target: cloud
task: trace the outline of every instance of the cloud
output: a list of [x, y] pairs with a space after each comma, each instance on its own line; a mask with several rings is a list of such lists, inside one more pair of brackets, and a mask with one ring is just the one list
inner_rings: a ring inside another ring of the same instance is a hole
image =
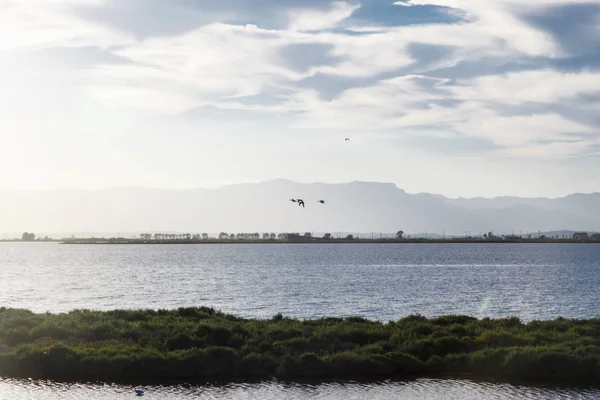
[[[36, 0], [14, 1], [6, 0], [1, 4], [2, 10], [0, 14], [0, 51], [15, 49], [40, 49], [61, 46], [96, 46], [102, 48], [106, 48], [110, 46], [132, 43], [130, 35], [107, 28], [99, 24], [79, 18], [70, 8], [77, 2], [73, 0], [52, 0], [48, 1]], [[103, 0], [84, 0], [76, 4], [100, 7], [103, 3]]]
[[[282, 82], [297, 81], [307, 75], [278, 64], [279, 49], [286, 44], [302, 43], [301, 38], [286, 37], [275, 31], [262, 30], [254, 26], [235, 26], [220, 24], [212, 24], [179, 36], [168, 38], [153, 38], [113, 51], [117, 55], [130, 60], [132, 64], [103, 66], [92, 69], [88, 80], [96, 82], [111, 82], [120, 84], [125, 91], [127, 87], [150, 89], [159, 97], [163, 93], [169, 93], [174, 98], [181, 94], [171, 111], [178, 113], [192, 107], [232, 98], [257, 95]], [[153, 108], [157, 102], [149, 97], [136, 96], [142, 104], [147, 98]], [[145, 93], [151, 95], [150, 90]]]
[[537, 143], [533, 145], [518, 147], [503, 151], [505, 155], [513, 158], [534, 159], [543, 159], [552, 160], [577, 157], [584, 155], [598, 156], [599, 152], [590, 149], [598, 148], [600, 144], [598, 141], [559, 141], [555, 142], [545, 143], [541, 144]]
[[[364, 1], [300, 2], [257, 2], [255, 11], [232, 0], [220, 9], [214, 4], [205, 6], [209, 15], [234, 15], [225, 21], [186, 22], [187, 31], [155, 28], [140, 12], [136, 29], [147, 34], [136, 35], [123, 24], [109, 24], [89, 13], [76, 12], [83, 5], [96, 11], [110, 9], [109, 17], [125, 7], [122, 3], [106, 0], [9, 1], [0, 15], [0, 51], [24, 49], [33, 50], [66, 47], [90, 47], [102, 49], [123, 62], [116, 63], [100, 62], [81, 69], [76, 82], [88, 98], [114, 107], [172, 116], [207, 107], [227, 111], [245, 111], [284, 116], [289, 130], [340, 129], [383, 131], [387, 134], [439, 136], [486, 142], [513, 155], [544, 154], [551, 155], [585, 153], [595, 146], [598, 129], [591, 121], [597, 108], [584, 98], [600, 93], [600, 73], [587, 66], [564, 73], [550, 67], [549, 61], [569, 60], [572, 54], [557, 35], [533, 23], [527, 16], [559, 12], [559, 8], [584, 4], [600, 4], [600, 0], [437, 0], [371, 1], [368, 18], [356, 16], [368, 4]], [[442, 18], [426, 23], [406, 23], [401, 16], [395, 26], [383, 17], [390, 7], [406, 12], [434, 12]], [[128, 3], [128, 16], [143, 10], [143, 1]], [[192, 3], [176, 1], [179, 15]], [[448, 68], [461, 72], [459, 80], [449, 75]], [[194, 3], [194, 12], [202, 11], [202, 2]], [[513, 68], [501, 74], [494, 67]], [[279, 24], [273, 24], [273, 15], [280, 16]], [[270, 16], [260, 19], [262, 10]]]
[[325, 11], [310, 9], [305, 9], [293, 10], [289, 12], [289, 29], [293, 31], [315, 31], [328, 29], [336, 27], [339, 23], [350, 17], [356, 10], [360, 8], [360, 4], [353, 4], [343, 1], [334, 1], [331, 5], [330, 9]]
[[461, 80], [458, 85], [451, 88], [456, 98], [468, 100], [496, 101], [514, 105], [531, 102], [551, 103], [572, 100], [578, 96], [586, 94], [592, 94], [600, 92], [600, 72], [582, 71], [575, 73], [568, 73], [547, 69], [515, 72], [499, 75], [478, 77], [471, 80]]
[[[500, 146], [512, 148], [543, 142], [555, 142], [580, 139], [575, 135], [593, 132], [593, 128], [570, 121], [560, 116], [551, 114], [516, 116], [506, 116], [490, 115], [483, 117], [475, 118], [453, 125], [456, 131], [473, 137], [487, 139]], [[585, 139], [579, 142], [586, 143]]]
[[297, 110], [304, 106], [304, 115], [298, 126], [307, 128], [311, 126], [345, 129], [359, 129], [372, 128], [386, 129], [410, 125], [407, 123], [403, 124], [398, 122], [398, 115], [406, 116], [426, 103], [444, 99], [444, 94], [434, 90], [436, 86], [442, 84], [444, 80], [430, 78], [414, 75], [416, 76], [405, 76], [378, 82], [376, 85], [367, 87], [350, 89], [330, 101], [321, 100], [315, 91], [305, 91], [293, 97]]
[[[600, 138], [598, 128], [576, 121], [550, 111], [523, 115], [506, 115], [506, 109], [499, 108], [497, 104], [519, 105], [527, 102], [540, 103], [554, 103], [574, 99], [581, 94], [598, 92], [600, 88], [592, 83], [600, 81], [595, 73], [572, 74], [546, 70], [507, 74], [503, 76], [487, 76], [452, 84], [447, 80], [429, 78], [425, 76], [410, 76], [383, 81], [374, 86], [349, 90], [330, 101], [322, 101], [314, 91], [308, 91], [295, 99], [300, 103], [304, 103], [306, 111], [298, 125], [303, 128], [314, 127], [334, 129], [350, 129], [354, 130], [375, 129], [395, 130], [399, 132], [418, 132], [433, 137], [437, 135], [423, 131], [434, 128], [454, 133], [461, 137], [487, 141], [515, 155], [523, 155], [532, 153], [558, 155], [563, 144], [564, 154], [570, 154], [574, 151], [584, 151], [595, 142], [589, 138]], [[538, 145], [548, 150], [535, 152], [531, 149]], [[441, 105], [448, 101], [454, 102], [449, 106]], [[302, 108], [296, 103], [295, 109]], [[528, 148], [524, 152], [518, 148]]]

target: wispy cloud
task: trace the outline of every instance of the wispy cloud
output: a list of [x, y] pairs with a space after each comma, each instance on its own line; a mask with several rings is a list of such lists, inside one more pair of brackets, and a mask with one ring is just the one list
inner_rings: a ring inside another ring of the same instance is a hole
[[23, 49], [41, 49], [50, 47], [71, 46], [96, 46], [101, 48], [132, 43], [131, 37], [126, 33], [107, 28], [95, 22], [83, 19], [75, 14], [72, 9], [75, 4], [99, 7], [103, 5], [104, 0], [83, 0], [79, 3], [72, 0], [51, 0], [47, 1], [37, 0], [4, 0], [0, 5], [2, 12], [0, 12], [0, 50]]
[[[275, 116], [287, 131], [341, 129], [363, 130], [388, 135], [419, 135], [488, 142], [496, 154], [520, 157], [554, 157], [597, 154], [600, 122], [596, 116], [600, 99], [600, 56], [592, 45], [573, 52], [576, 39], [569, 38], [569, 49], [558, 31], [536, 23], [534, 18], [584, 5], [600, 5], [600, 0], [450, 0], [288, 1], [257, 1], [252, 8], [240, 0], [227, 0], [221, 5], [173, 0], [173, 7], [227, 18], [201, 21], [184, 32], [158, 28], [154, 34], [138, 35], [124, 23], [109, 23], [88, 10], [118, 12], [126, 6], [114, 0], [5, 0], [0, 3], [0, 51], [33, 51], [61, 48], [98, 48], [122, 61], [118, 63], [99, 62], [78, 71], [76, 85], [86, 97], [115, 108], [134, 109], [152, 115], [176, 116], [195, 108], [210, 107], [228, 112], [244, 110]], [[158, 22], [145, 20], [144, 1], [131, 1], [126, 9], [140, 8], [136, 27], [146, 24], [144, 32], [151, 32]], [[600, 22], [600, 8], [589, 9], [598, 13], [595, 20]], [[435, 14], [437, 19], [427, 22], [424, 17]], [[585, 33], [600, 36], [600, 28]], [[398, 22], [385, 18], [392, 11]], [[166, 20], [162, 24], [177, 24]]]
[[299, 9], [290, 11], [289, 16], [290, 22], [289, 29], [293, 31], [316, 31], [328, 29], [336, 27], [339, 23], [350, 17], [360, 6], [360, 4], [353, 4], [343, 1], [332, 1], [330, 9], [324, 11], [311, 9]]

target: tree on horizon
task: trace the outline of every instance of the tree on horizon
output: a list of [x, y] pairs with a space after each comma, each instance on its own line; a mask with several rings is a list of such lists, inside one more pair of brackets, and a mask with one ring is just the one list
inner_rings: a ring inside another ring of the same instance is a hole
[[22, 235], [22, 240], [25, 241], [34, 241], [36, 235], [33, 233], [24, 232]]

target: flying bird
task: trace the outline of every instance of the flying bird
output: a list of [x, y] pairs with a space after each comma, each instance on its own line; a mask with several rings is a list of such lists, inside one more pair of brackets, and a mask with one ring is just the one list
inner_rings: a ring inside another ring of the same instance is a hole
[[295, 199], [290, 199], [290, 201], [295, 203], [298, 201]]
[[305, 204], [303, 200], [302, 199], [298, 199], [297, 201], [299, 206], [305, 207]]
[[346, 143], [347, 141], [351, 141], [350, 140], [349, 138], [345, 138]]
[[324, 204], [325, 204], [325, 200], [318, 200], [319, 203]]

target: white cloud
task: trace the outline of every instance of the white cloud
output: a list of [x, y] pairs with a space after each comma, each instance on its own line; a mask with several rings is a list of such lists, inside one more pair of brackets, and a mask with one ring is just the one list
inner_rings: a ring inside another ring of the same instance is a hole
[[[24, 48], [46, 48], [60, 46], [97, 46], [103, 48], [132, 42], [131, 36], [82, 19], [71, 13], [68, 6], [74, 4], [75, 0], [58, 0], [44, 1], [40, 0], [12, 1], [5, 1], [0, 6], [0, 51], [5, 50]], [[102, 0], [82, 0], [81, 4], [98, 6], [102, 5]]]
[[[514, 148], [504, 149], [500, 153], [511, 157], [527, 159], [545, 159], [554, 160], [562, 158], [569, 158], [579, 156], [583, 154], [595, 155], [589, 149], [599, 145], [598, 141], [563, 141], [557, 142], [531, 145]], [[595, 156], [599, 155], [596, 151]]]
[[306, 40], [333, 46], [332, 55], [340, 58], [340, 62], [332, 65], [315, 68], [314, 72], [333, 75], [352, 77], [367, 77], [376, 75], [380, 73], [393, 70], [410, 65], [416, 61], [407, 52], [408, 41], [404, 40], [401, 34], [388, 32], [386, 33], [376, 33], [355, 37], [336, 34], [329, 35], [325, 34], [316, 35]]
[[491, 115], [480, 118], [475, 118], [454, 125], [455, 130], [466, 135], [491, 141], [495, 144], [505, 147], [518, 147], [544, 141], [552, 142], [579, 139], [573, 134], [582, 134], [594, 132], [591, 127], [576, 123], [554, 114], [543, 114], [539, 115], [517, 116], [507, 116]]
[[305, 9], [293, 10], [289, 12], [289, 29], [293, 31], [314, 31], [328, 29], [336, 27], [339, 23], [350, 17], [356, 10], [360, 8], [360, 4], [354, 4], [344, 1], [333, 1], [329, 10], [325, 11], [310, 9]]
[[[233, 25], [217, 21], [185, 32], [148, 35], [146, 40], [135, 39], [130, 34], [75, 13], [74, 5], [103, 7], [104, 0], [27, 0], [0, 3], [0, 51], [15, 49], [33, 50], [58, 47], [98, 47], [125, 60], [119, 64], [101, 64], [71, 72], [66, 69], [23, 86], [18, 103], [20, 113], [15, 117], [15, 99], [0, 92], [4, 128], [29, 130], [40, 136], [46, 120], [56, 124], [50, 132], [57, 135], [69, 124], [56, 122], [79, 116], [76, 106], [97, 107], [99, 102], [111, 110], [126, 110], [127, 115], [144, 111], [143, 116], [174, 115], [199, 106], [210, 105], [224, 110], [222, 124], [210, 128], [216, 133], [235, 134], [226, 128], [236, 110], [262, 111], [255, 120], [283, 115], [273, 136], [284, 137], [290, 132], [317, 137], [323, 133], [347, 130], [374, 140], [389, 133], [486, 142], [502, 156], [549, 158], [597, 153], [599, 131], [578, 121], [591, 119], [558, 114], [555, 107], [545, 109], [541, 104], [577, 106], [577, 112], [594, 116], [599, 104], [581, 102], [581, 95], [596, 95], [600, 90], [600, 74], [592, 70], [563, 73], [549, 68], [461, 79], [457, 82], [443, 78], [445, 71], [436, 71], [432, 79], [432, 69], [451, 66], [464, 75], [470, 72], [460, 66], [463, 61], [480, 74], [478, 61], [494, 59], [499, 65], [524, 61], [534, 64], [538, 57], [568, 57], [555, 38], [521, 17], [524, 11], [546, 12], [544, 7], [568, 4], [583, 4], [584, 0], [407, 0], [394, 3], [399, 6], [437, 5], [453, 8], [448, 12], [466, 17], [459, 23], [429, 23], [391, 26], [352, 18], [357, 14], [361, 3], [342, 1], [328, 3], [329, 8], [285, 9], [284, 2], [272, 2], [277, 14], [289, 17], [280, 29], [267, 29], [259, 17], [249, 18], [258, 25]], [[55, 79], [63, 91], [51, 108], [42, 103], [52, 101], [53, 93], [39, 99], [44, 82]], [[0, 67], [0, 82], [12, 83], [16, 71]], [[29, 74], [46, 68], [42, 65], [31, 66], [18, 83], [27, 82]], [[246, 96], [264, 97], [270, 101], [248, 106]], [[292, 54], [297, 47], [308, 50], [306, 60]], [[539, 114], [527, 115], [523, 106], [531, 107], [534, 102]], [[260, 138], [265, 128], [258, 123], [251, 133]], [[413, 49], [414, 44], [425, 44], [427, 56]], [[70, 86], [85, 89], [71, 98]], [[154, 155], [163, 157], [161, 145], [156, 145]], [[71, 143], [74, 133], [62, 136], [65, 143]], [[209, 155], [216, 160], [223, 155], [216, 150]], [[119, 2], [111, 2], [111, 12], [118, 10]], [[54, 112], [59, 106], [65, 108], [64, 113]], [[106, 126], [100, 117], [93, 122]], [[201, 131], [190, 126], [185, 132]], [[88, 132], [83, 125], [76, 132]], [[34, 108], [32, 99], [39, 100]], [[31, 114], [31, 121], [23, 122]]]
[[411, 125], [399, 123], [398, 115], [408, 115], [418, 110], [419, 104], [444, 99], [444, 95], [431, 90], [427, 90], [418, 82], [422, 81], [431, 82], [435, 85], [442, 84], [444, 80], [434, 79], [416, 75], [396, 78], [379, 82], [374, 86], [350, 89], [330, 101], [324, 101], [313, 91], [305, 91], [300, 95], [294, 97], [296, 109], [300, 108], [301, 103], [305, 109], [304, 119], [296, 126], [307, 128], [313, 126], [346, 129], [386, 129]]
[[449, 88], [456, 98], [464, 100], [496, 101], [511, 104], [521, 104], [527, 102], [553, 103], [572, 99], [582, 94], [592, 94], [600, 92], [600, 73], [587, 71], [565, 73], [548, 69], [539, 70], [523, 71], [497, 75], [484, 76], [473, 79], [460, 81], [458, 86]]
[[113, 52], [134, 62], [133, 64], [105, 66], [93, 69], [89, 77], [90, 81], [120, 82], [122, 86], [117, 92], [127, 91], [127, 87], [140, 87], [151, 88], [152, 92], [148, 91], [147, 96], [130, 96], [132, 100], [137, 99], [143, 104], [147, 100], [151, 109], [161, 102], [157, 99], [152, 99], [152, 93], [160, 97], [163, 92], [175, 99], [178, 93], [182, 94], [169, 109], [176, 113], [195, 106], [224, 99], [261, 94], [270, 85], [279, 81], [297, 81], [305, 76], [277, 64], [278, 51], [283, 44], [294, 42], [283, 37], [280, 33], [258, 29], [255, 25], [242, 27], [219, 24], [213, 24], [185, 34], [170, 38], [152, 38]]
[[489, 8], [498, 5], [514, 6], [516, 5], [525, 7], [528, 9], [543, 9], [549, 6], [558, 6], [582, 4], [600, 4], [600, 0], [405, 0], [409, 5], [418, 6], [430, 5], [437, 6], [464, 9], [476, 9]]
[[[587, 87], [583, 82], [591, 78], [585, 75], [552, 73], [548, 71], [538, 71], [537, 80], [531, 79], [531, 71], [511, 76], [511, 83], [502, 89], [503, 77], [488, 77], [475, 79], [460, 87], [447, 86], [444, 79], [433, 81], [434, 85], [423, 85], [432, 81], [420, 76], [398, 78], [381, 82], [374, 86], [349, 90], [330, 101], [324, 101], [313, 91], [297, 97], [296, 110], [303, 102], [305, 109], [302, 120], [296, 126], [300, 128], [321, 128], [354, 130], [375, 129], [395, 130], [400, 133], [417, 131], [422, 134], [433, 127], [467, 137], [487, 141], [499, 147], [514, 150], [516, 155], [528, 153], [515, 150], [523, 147], [529, 148], [528, 152], [539, 143], [548, 149], [552, 149], [552, 154], [558, 154], [560, 146], [548, 147], [548, 143], [568, 141], [572, 144], [564, 145], [565, 155], [578, 150], [583, 151], [591, 145], [590, 137], [600, 137], [598, 129], [571, 120], [563, 116], [547, 112], [538, 114], [512, 116], [499, 113], [495, 108], [496, 101], [512, 102], [515, 98], [517, 103], [528, 101], [556, 102], [581, 93], [596, 91], [595, 87]], [[460, 104], [452, 106], [439, 105], [444, 100], [459, 100]], [[518, 87], [521, 79], [530, 79], [531, 86]], [[487, 79], [499, 79], [493, 84], [480, 84]], [[564, 81], [559, 84], [550, 79], [563, 77]], [[544, 82], [553, 89], [540, 89]], [[519, 89], [523, 91], [522, 98]]]
[[[503, 47], [531, 56], [555, 56], [560, 54], [560, 49], [551, 36], [525, 23], [519, 16], [518, 12], [526, 5], [539, 4], [538, 0], [516, 4], [509, 0], [407, 0], [406, 5], [429, 5], [449, 7], [460, 11], [462, 15], [468, 15], [470, 22], [461, 26], [464, 32], [469, 32], [473, 38], [480, 36], [496, 41], [496, 45], [499, 49]], [[500, 39], [504, 44], [498, 43]]]
[[[122, 94], [131, 86], [135, 92], [128, 96], [131, 100], [149, 101], [149, 110], [164, 102], [137, 95], [140, 91], [137, 86], [144, 86], [147, 93], [167, 93], [171, 97], [177, 97], [177, 91], [182, 93], [176, 107], [167, 107], [165, 112], [175, 112], [204, 103], [217, 102], [227, 98], [262, 94], [277, 86], [293, 87], [294, 82], [316, 74], [332, 75], [351, 78], [372, 77], [379, 74], [409, 67], [417, 61], [409, 54], [409, 45], [415, 43], [454, 47], [452, 54], [430, 65], [439, 67], [455, 65], [462, 60], [489, 56], [502, 57], [517, 57], [519, 53], [534, 55], [552, 54], [557, 51], [552, 40], [522, 23], [500, 6], [478, 6], [471, 2], [459, 2], [454, 6], [463, 6], [479, 18], [470, 23], [411, 26], [386, 28], [369, 34], [353, 35], [317, 31], [335, 26], [352, 15], [360, 4], [337, 1], [326, 11], [305, 9], [291, 12], [290, 31], [265, 30], [253, 25], [239, 26], [216, 23], [178, 36], [156, 38], [130, 44], [113, 52], [132, 61], [132, 65], [114, 65], [95, 68], [90, 75], [92, 93], [98, 82], [113, 81], [109, 86], [122, 85], [113, 92]], [[330, 55], [340, 60], [326, 65], [315, 65], [304, 73], [298, 73], [286, 66], [278, 52], [288, 44], [312, 44], [331, 45]], [[84, 32], [78, 36], [88, 41], [93, 40], [93, 33]], [[110, 88], [104, 88], [102, 98], [110, 98]], [[318, 32], [297, 32], [310, 30]]]

